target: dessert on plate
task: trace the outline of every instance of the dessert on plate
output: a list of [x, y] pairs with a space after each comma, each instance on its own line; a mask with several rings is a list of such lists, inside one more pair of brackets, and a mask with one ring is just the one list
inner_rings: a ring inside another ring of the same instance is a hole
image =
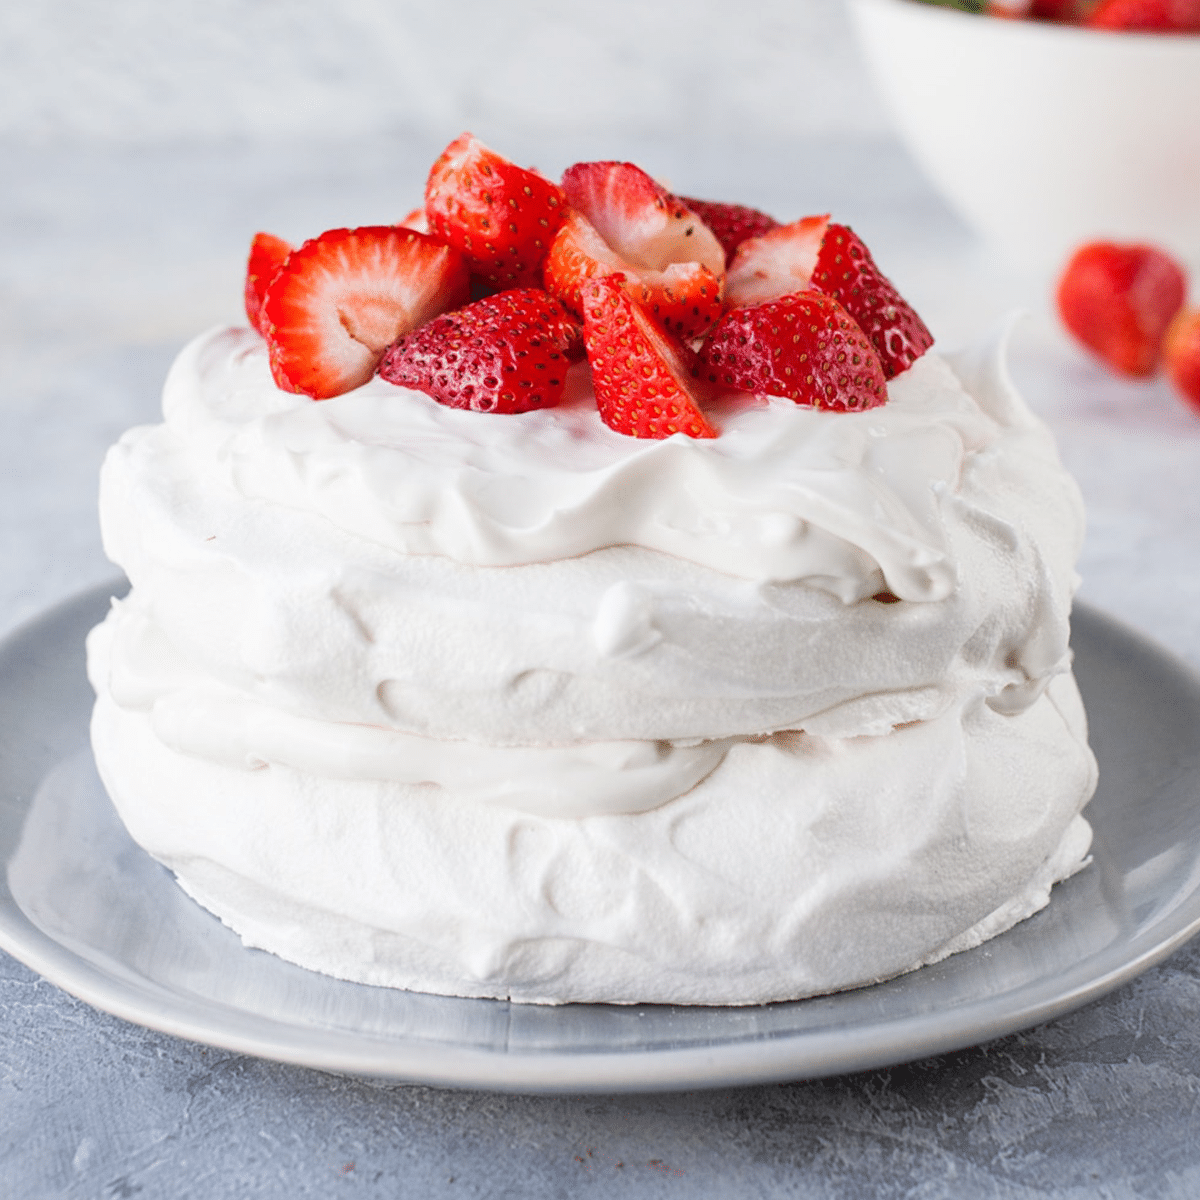
[[576, 163], [558, 184], [514, 166], [465, 134], [433, 166], [423, 207], [396, 226], [329, 231], [299, 247], [260, 233], [247, 268], [248, 326], [211, 330], [184, 348], [165, 382], [162, 424], [132, 429], [108, 453], [99, 501], [106, 548], [133, 585], [89, 639], [95, 759], [131, 835], [249, 945], [340, 978], [446, 994], [519, 1000], [744, 1004], [799, 997], [876, 982], [982, 942], [1045, 905], [1052, 885], [1085, 863], [1091, 832], [1081, 813], [1096, 779], [1067, 642], [1083, 507], [1048, 434], [1010, 385], [1001, 340], [947, 357], [850, 229], [823, 215], [782, 224], [750, 208], [675, 197], [631, 163]]

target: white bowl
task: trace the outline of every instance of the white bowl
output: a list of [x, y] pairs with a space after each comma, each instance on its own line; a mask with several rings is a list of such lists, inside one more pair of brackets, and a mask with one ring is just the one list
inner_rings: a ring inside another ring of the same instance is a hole
[[1046, 265], [1062, 260], [1075, 244], [1098, 237], [1157, 241], [1194, 266], [1200, 266], [1200, 36], [1115, 33], [1026, 21], [992, 19], [908, 0], [850, 0], [851, 10], [878, 85], [904, 141], [949, 203], [974, 227], [1003, 250]]

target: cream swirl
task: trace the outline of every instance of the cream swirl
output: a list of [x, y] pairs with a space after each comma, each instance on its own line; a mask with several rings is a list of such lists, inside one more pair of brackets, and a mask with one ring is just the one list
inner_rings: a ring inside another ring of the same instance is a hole
[[234, 489], [245, 498], [311, 511], [349, 532], [406, 554], [434, 554], [477, 566], [506, 566], [559, 560], [622, 544], [657, 550], [740, 578], [758, 581], [806, 581], [851, 603], [885, 587], [904, 600], [941, 600], [955, 587], [956, 565], [945, 544], [943, 504], [958, 490], [964, 461], [997, 439], [998, 425], [966, 394], [943, 360], [928, 356], [892, 385], [889, 405], [860, 415], [819, 411], [779, 399], [741, 397], [717, 406], [718, 439], [638, 441], [608, 429], [599, 418], [584, 367], [575, 368], [567, 397], [560, 407], [516, 415], [481, 414], [446, 408], [425, 395], [375, 380], [354, 392], [318, 403], [273, 388], [261, 339], [244, 328], [210, 332], [185, 349], [168, 380], [163, 403], [168, 425], [201, 454], [212, 454]]

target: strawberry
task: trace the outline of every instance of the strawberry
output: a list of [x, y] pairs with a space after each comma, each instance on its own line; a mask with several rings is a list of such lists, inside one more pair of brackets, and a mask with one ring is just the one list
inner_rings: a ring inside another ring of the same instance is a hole
[[399, 224], [400, 228], [413, 230], [417, 232], [428, 234], [430, 230], [425, 210], [423, 206], [410, 211]]
[[1096, 242], [1083, 245], [1069, 260], [1060, 279], [1056, 297], [1060, 315], [1069, 332], [1116, 371], [1132, 377], [1150, 377], [1158, 366], [1163, 337], [1172, 319], [1185, 302], [1186, 278], [1183, 269], [1163, 251], [1151, 245]]
[[681, 203], [709, 227], [725, 251], [725, 265], [727, 270], [732, 261], [737, 247], [748, 238], [760, 236], [778, 227], [780, 223], [766, 213], [744, 205], [708, 201], [684, 197], [677, 197]]
[[720, 320], [700, 350], [698, 370], [702, 378], [719, 387], [789, 398], [798, 403], [836, 411], [863, 411], [887, 402], [886, 378], [879, 359], [866, 335], [836, 300], [817, 291], [788, 294], [756, 305], [733, 309]]
[[566, 346], [579, 340], [580, 330], [556, 301], [541, 289], [514, 289], [490, 296], [436, 318], [398, 339], [385, 353], [378, 373], [390, 383], [422, 390], [444, 405], [481, 412], [516, 413], [558, 405], [562, 397], [567, 367]]
[[1082, 23], [1096, 4], [1096, 0], [1032, 0], [1030, 7], [1030, 14], [1034, 19], [1073, 24]]
[[459, 252], [425, 234], [390, 226], [329, 230], [292, 252], [267, 289], [260, 315], [265, 324], [273, 376], [279, 388], [323, 399], [351, 390], [370, 379], [385, 349], [399, 336], [467, 300], [468, 274]]
[[1180, 309], [1169, 326], [1163, 342], [1163, 357], [1168, 377], [1182, 398], [1200, 414], [1200, 308]]
[[448, 146], [433, 165], [426, 184], [425, 206], [430, 232], [462, 252], [472, 272], [483, 277], [493, 289], [541, 285], [541, 265], [567, 209], [562, 189], [533, 170], [522, 169], [494, 152], [466, 132]]
[[618, 274], [586, 282], [583, 286], [584, 336], [599, 412], [605, 423], [618, 432], [636, 437], [660, 439], [679, 433], [695, 438], [710, 438], [718, 436], [702, 413], [689, 376], [691, 367], [687, 347], [675, 342], [630, 298], [625, 280]]
[[824, 215], [804, 218], [743, 241], [738, 248], [727, 275], [725, 293], [727, 304], [731, 307], [757, 304], [808, 288], [817, 263], [829, 218]]
[[864, 243], [846, 225], [830, 224], [825, 234], [811, 285], [836, 299], [868, 336], [889, 379], [904, 371], [933, 344], [933, 337], [919, 316], [877, 267]]
[[1093, 29], [1166, 33], [1200, 33], [1200, 0], [1102, 0], [1083, 23]]
[[253, 239], [249, 256], [244, 291], [245, 309], [250, 325], [265, 335], [265, 330], [261, 323], [261, 311], [263, 299], [268, 286], [294, 247], [284, 240], [268, 233], [258, 232]]
[[668, 331], [689, 339], [703, 332], [720, 316], [725, 253], [712, 231], [680, 202], [634, 164], [614, 162], [576, 163], [563, 174], [563, 188], [573, 210], [560, 228], [545, 263], [545, 286], [569, 309], [581, 315], [583, 303], [581, 287], [588, 280], [620, 274], [630, 296]]

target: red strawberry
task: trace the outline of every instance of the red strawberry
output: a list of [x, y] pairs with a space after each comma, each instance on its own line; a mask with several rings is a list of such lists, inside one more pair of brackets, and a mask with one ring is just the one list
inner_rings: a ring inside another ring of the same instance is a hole
[[521, 168], [490, 150], [470, 134], [466, 132], [448, 146], [432, 167], [426, 186], [425, 206], [430, 232], [462, 252], [473, 272], [483, 277], [493, 289], [520, 286], [540, 286], [542, 264], [554, 235], [565, 216], [566, 204], [561, 188], [534, 171]]
[[730, 310], [717, 325], [700, 350], [700, 375], [720, 387], [789, 398], [801, 404], [839, 411], [859, 411], [882, 405], [888, 399], [884, 371], [870, 341], [848, 313], [834, 299], [814, 290], [789, 294], [761, 304]]
[[293, 251], [266, 291], [261, 316], [265, 324], [273, 376], [279, 388], [323, 399], [351, 390], [370, 379], [385, 349], [398, 337], [467, 299], [468, 273], [458, 252], [429, 236], [392, 226], [329, 230]]
[[1096, 0], [1032, 0], [1030, 7], [1030, 14], [1034, 19], [1076, 24], [1083, 22], [1091, 9], [1095, 7]]
[[887, 378], [892, 378], [907, 369], [930, 348], [934, 339], [922, 320], [875, 264], [865, 244], [846, 225], [830, 224], [824, 238], [811, 285], [836, 299], [865, 332], [875, 349]]
[[1117, 372], [1133, 377], [1150, 377], [1158, 366], [1163, 337], [1172, 319], [1185, 302], [1186, 278], [1183, 269], [1163, 251], [1151, 245], [1096, 242], [1080, 247], [1069, 260], [1057, 287], [1057, 302], [1061, 318], [1069, 331]]
[[584, 336], [599, 411], [604, 422], [616, 431], [630, 436], [661, 439], [680, 432], [694, 438], [711, 438], [717, 435], [700, 410], [690, 377], [687, 348], [673, 341], [630, 298], [624, 281], [618, 274], [583, 284]]
[[1178, 393], [1200, 414], [1200, 308], [1181, 309], [1168, 328], [1163, 345], [1163, 356], [1168, 376]]
[[711, 230], [682, 204], [634, 164], [613, 162], [576, 163], [563, 174], [563, 187], [573, 211], [558, 232], [545, 264], [545, 286], [573, 311], [582, 313], [581, 286], [588, 280], [620, 274], [631, 297], [669, 331], [685, 338], [703, 333], [720, 315], [725, 253]]
[[1166, 33], [1200, 33], [1200, 0], [1102, 0], [1084, 22], [1088, 27], [1096, 29]]
[[419, 232], [428, 234], [430, 231], [426, 213], [424, 206], [411, 210], [399, 224], [400, 228], [409, 229]]
[[725, 265], [728, 270], [738, 246], [748, 238], [757, 237], [779, 227], [779, 222], [767, 214], [745, 205], [707, 201], [685, 197], [678, 197], [681, 203], [704, 222], [717, 238], [725, 252]]
[[562, 397], [567, 368], [566, 347], [580, 338], [579, 328], [552, 297], [540, 289], [514, 289], [490, 296], [436, 318], [398, 339], [386, 352], [378, 370], [381, 377], [392, 383], [424, 391], [443, 405], [481, 412], [516, 413], [558, 405]]
[[746, 240], [739, 246], [727, 276], [725, 292], [727, 304], [733, 307], [757, 304], [808, 288], [817, 263], [828, 222], [828, 215], [805, 218]]
[[245, 310], [252, 327], [265, 334], [261, 321], [262, 302], [267, 288], [293, 249], [289, 242], [268, 233], [260, 232], [255, 234], [249, 256], [244, 290]]
[[1022, 19], [1029, 16], [1031, 6], [1028, 0], [986, 0], [982, 10], [985, 16], [1001, 19]]

